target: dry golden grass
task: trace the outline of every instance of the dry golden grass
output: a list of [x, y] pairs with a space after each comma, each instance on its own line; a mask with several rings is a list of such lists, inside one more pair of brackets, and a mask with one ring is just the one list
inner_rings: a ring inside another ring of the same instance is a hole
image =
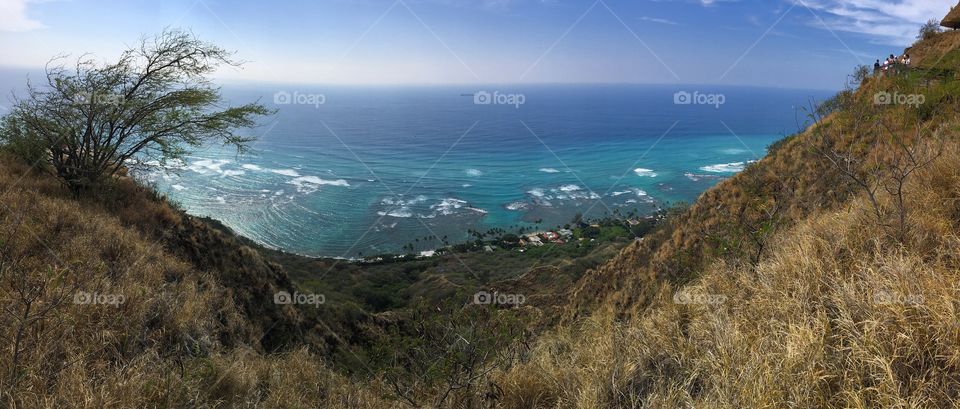
[[611, 313], [598, 313], [576, 325], [561, 328], [540, 340], [528, 362], [497, 375], [507, 390], [505, 407], [622, 407], [777, 408], [781, 407], [898, 408], [956, 407], [960, 402], [960, 317], [957, 312], [960, 283], [960, 166], [957, 145], [949, 145], [944, 155], [909, 183], [912, 233], [903, 245], [891, 240], [871, 216], [870, 204], [858, 198], [840, 210], [821, 213], [776, 236], [768, 256], [756, 267], [716, 263], [694, 284], [677, 290], [681, 293], [720, 296], [718, 304], [686, 304], [674, 302], [675, 291], [662, 287], [646, 314], [626, 322], [616, 322]]
[[[217, 277], [168, 252], [161, 243], [143, 234], [153, 228], [171, 227], [179, 221], [179, 215], [164, 204], [143, 196], [143, 191], [127, 192], [122, 197], [134, 204], [120, 207], [120, 215], [105, 211], [100, 203], [74, 200], [54, 179], [27, 171], [26, 167], [6, 157], [0, 163], [0, 308], [0, 340], [0, 406], [30, 408], [59, 407], [95, 408], [162, 407], [389, 407], [390, 403], [329, 370], [322, 360], [301, 349], [282, 354], [266, 355], [258, 351], [258, 334], [233, 299], [234, 290], [226, 288]], [[90, 303], [88, 296], [124, 297], [122, 302], [105, 304]]]
[[[521, 363], [495, 371], [487, 380], [499, 391], [496, 399], [461, 399], [505, 408], [696, 407], [700, 408], [779, 407], [953, 407], [960, 397], [960, 320], [957, 315], [957, 292], [960, 288], [960, 162], [960, 150], [952, 141], [938, 161], [921, 170], [908, 184], [910, 234], [901, 244], [875, 221], [870, 203], [861, 196], [840, 207], [818, 211], [772, 237], [763, 258], [755, 265], [717, 257], [694, 283], [674, 290], [666, 279], [647, 289], [648, 307], [625, 321], [617, 304], [609, 304], [574, 324], [561, 326], [539, 339]], [[143, 233], [178, 228], [179, 214], [137, 191], [119, 195], [128, 202], [109, 213], [99, 205], [72, 199], [49, 177], [25, 174], [22, 166], [0, 161], [0, 246], [5, 254], [0, 301], [5, 308], [0, 365], [0, 398], [6, 407], [297, 407], [383, 408], [403, 406], [380, 381], [353, 381], [331, 371], [320, 358], [300, 349], [280, 354], [265, 354], [256, 346], [259, 335], [220, 279], [175, 255]], [[24, 326], [18, 317], [26, 305], [18, 290], [45, 285], [27, 315], [53, 307]], [[125, 295], [120, 305], [73, 304], [76, 292]], [[678, 292], [693, 297], [708, 296], [715, 304], [676, 303]], [[740, 196], [746, 192], [718, 192], [719, 197]], [[629, 273], [631, 266], [621, 260], [619, 268]]]

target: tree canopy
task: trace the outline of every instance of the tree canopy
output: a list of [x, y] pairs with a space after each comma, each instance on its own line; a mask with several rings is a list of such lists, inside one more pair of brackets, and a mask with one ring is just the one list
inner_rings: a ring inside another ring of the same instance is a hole
[[212, 142], [220, 142], [244, 151], [254, 138], [238, 133], [256, 125], [259, 117], [273, 112], [258, 102], [237, 106], [226, 106], [219, 90], [208, 78], [219, 66], [241, 66], [241, 62], [233, 59], [233, 54], [213, 44], [199, 40], [191, 33], [179, 30], [165, 30], [160, 35], [142, 38], [138, 46], [125, 50], [116, 63], [100, 64], [85, 55], [78, 58], [73, 66], [64, 65], [65, 57], [54, 58], [45, 68], [46, 84], [39, 86], [29, 82], [25, 98], [15, 98], [13, 107], [0, 124], [0, 138], [28, 160], [43, 161], [75, 192], [94, 186], [125, 168], [149, 168], [184, 156], [189, 148]]

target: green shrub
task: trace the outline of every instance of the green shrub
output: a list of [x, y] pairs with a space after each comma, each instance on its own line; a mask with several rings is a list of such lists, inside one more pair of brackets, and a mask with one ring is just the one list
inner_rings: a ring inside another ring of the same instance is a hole
[[0, 123], [0, 148], [29, 164], [33, 165], [43, 160], [46, 155], [46, 151], [40, 142], [38, 138], [32, 137], [29, 132], [23, 124], [12, 116], [5, 116]]

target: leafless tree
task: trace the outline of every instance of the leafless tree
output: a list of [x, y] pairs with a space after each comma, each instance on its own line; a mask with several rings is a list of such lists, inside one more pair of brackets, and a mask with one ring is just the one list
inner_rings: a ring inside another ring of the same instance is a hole
[[[816, 113], [812, 115], [814, 122], [812, 130], [815, 137], [811, 145], [815, 152], [866, 195], [877, 223], [889, 231], [891, 236], [902, 243], [906, 240], [909, 230], [908, 180], [919, 170], [927, 166], [941, 156], [945, 142], [939, 132], [918, 121], [910, 125], [893, 124], [881, 114], [861, 104], [852, 104], [845, 109], [842, 121], [826, 121]], [[873, 144], [872, 149], [857, 151], [847, 146], [839, 149], [836, 145], [859, 140], [870, 140]], [[879, 196], [883, 191], [891, 198], [892, 208], [885, 205]]]
[[47, 263], [42, 267], [31, 267], [27, 261], [32, 255], [25, 251], [18, 250], [15, 241], [24, 233], [23, 216], [18, 214], [10, 216], [15, 218], [11, 228], [7, 232], [0, 245], [0, 312], [11, 325], [5, 329], [0, 329], [1, 340], [10, 348], [8, 366], [9, 374], [2, 380], [8, 391], [16, 389], [21, 378], [24, 353], [31, 349], [30, 340], [40, 340], [61, 326], [57, 325], [57, 312], [72, 300], [82, 281], [74, 275], [68, 274], [69, 268], [56, 262]]

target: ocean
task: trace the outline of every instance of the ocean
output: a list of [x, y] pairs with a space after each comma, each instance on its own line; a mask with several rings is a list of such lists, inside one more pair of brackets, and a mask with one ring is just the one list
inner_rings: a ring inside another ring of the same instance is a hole
[[218, 219], [237, 232], [270, 247], [306, 255], [350, 258], [385, 253], [418, 252], [470, 240], [469, 230], [550, 228], [567, 223], [578, 213], [594, 218], [614, 213], [644, 215], [679, 202], [692, 202], [705, 190], [764, 156], [770, 144], [796, 131], [806, 123], [805, 106], [829, 97], [831, 92], [737, 87], [622, 85], [426, 86], [315, 87], [226, 85], [224, 95], [237, 103], [258, 100], [277, 109], [277, 113], [247, 133], [258, 138], [245, 155], [219, 146], [205, 146], [179, 162], [167, 163], [162, 170], [140, 175], [192, 214]]

